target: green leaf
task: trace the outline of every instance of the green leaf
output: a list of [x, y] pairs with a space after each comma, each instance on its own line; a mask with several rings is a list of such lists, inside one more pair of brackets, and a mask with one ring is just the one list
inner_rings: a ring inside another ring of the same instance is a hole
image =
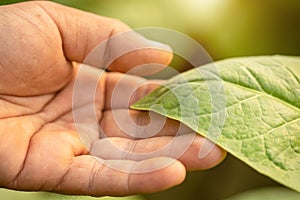
[[300, 192], [300, 57], [274, 56], [235, 58], [216, 62], [199, 67], [178, 75], [169, 80], [165, 84], [131, 106], [133, 109], [154, 111], [168, 117], [182, 122], [197, 132], [213, 141], [230, 153], [258, 171], [295, 190]]
[[18, 191], [0, 188], [0, 199], [9, 200], [21, 200], [19, 199], [26, 200], [144, 200], [146, 199], [141, 196], [136, 196], [138, 195], [133, 196], [121, 197], [111, 197], [107, 196], [98, 198], [89, 196], [81, 196], [75, 195], [77, 196], [59, 194], [44, 192], [28, 192]]
[[265, 187], [267, 188], [262, 188], [254, 189], [238, 194], [235, 195], [229, 198], [226, 198], [226, 200], [264, 200], [268, 199], [275, 200], [299, 200], [300, 198], [300, 194], [292, 190], [286, 188], [280, 187]]

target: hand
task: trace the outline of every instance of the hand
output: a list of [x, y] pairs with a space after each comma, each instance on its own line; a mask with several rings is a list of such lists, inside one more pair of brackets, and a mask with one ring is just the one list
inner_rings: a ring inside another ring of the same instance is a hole
[[[167, 65], [173, 57], [169, 52], [156, 49], [145, 49], [132, 52], [120, 57], [108, 67], [113, 72], [107, 72], [84, 65], [80, 65], [93, 48], [103, 41], [119, 33], [130, 30], [127, 26], [116, 20], [98, 16], [50, 2], [27, 2], [0, 7], [0, 45], [0, 170], [0, 186], [20, 190], [39, 190], [70, 194], [80, 194], [97, 196], [108, 195], [118, 196], [159, 191], [181, 183], [185, 177], [186, 169], [191, 170], [209, 168], [221, 162], [226, 153], [216, 145], [206, 157], [199, 159], [198, 154], [205, 139], [192, 133], [186, 126], [179, 130], [179, 123], [168, 119], [159, 132], [148, 137], [142, 133], [151, 133], [151, 128], [139, 129], [127, 122], [128, 118], [122, 116], [128, 114], [138, 125], [150, 123], [150, 118], [147, 112], [129, 110], [129, 104], [135, 101], [158, 86], [137, 76], [125, 75], [119, 72], [126, 72], [138, 65], [151, 62]], [[91, 101], [85, 93], [78, 101], [74, 100], [74, 92], [85, 92], [84, 90], [74, 91], [75, 83], [79, 80], [88, 86], [91, 81], [97, 82], [95, 100]], [[192, 138], [192, 142], [181, 156], [176, 157], [173, 152]], [[139, 87], [129, 101], [122, 101], [131, 95], [125, 92]], [[78, 131], [78, 123], [82, 130], [86, 130], [87, 142]], [[113, 95], [119, 83], [122, 83], [122, 92]], [[151, 123], [160, 122], [161, 116], [150, 114], [155, 115]], [[126, 129], [131, 130], [129, 134], [121, 128], [119, 124], [126, 124]], [[95, 116], [84, 112], [93, 107]], [[74, 112], [85, 118], [76, 121]], [[165, 147], [173, 140], [176, 147]], [[112, 52], [116, 47], [112, 45], [108, 47]], [[77, 76], [79, 71], [84, 72], [82, 76]], [[112, 105], [113, 98], [118, 98]], [[136, 137], [143, 135], [142, 140]], [[114, 115], [119, 116], [116, 121]], [[180, 136], [176, 136], [179, 131]]]

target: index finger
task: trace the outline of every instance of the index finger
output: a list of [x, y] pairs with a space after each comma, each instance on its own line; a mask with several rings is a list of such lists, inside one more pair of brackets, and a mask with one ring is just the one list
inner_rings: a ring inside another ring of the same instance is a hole
[[[111, 71], [127, 72], [136, 66], [148, 63], [158, 63], [162, 65], [154, 71], [161, 70], [164, 65], [168, 65], [172, 59], [172, 54], [171, 49], [169, 46], [156, 42], [147, 39], [133, 31], [125, 24], [118, 20], [97, 15], [47, 1], [37, 2], [51, 17], [53, 19], [57, 26], [61, 35], [63, 49], [65, 56], [68, 60], [87, 64], [92, 66], [103, 67], [107, 62]], [[119, 56], [121, 48], [124, 52]], [[150, 73], [154, 73], [153, 69], [148, 71]], [[102, 43], [104, 44], [100, 47], [98, 45]], [[126, 52], [127, 49], [132, 50]], [[89, 55], [92, 51], [93, 55]]]

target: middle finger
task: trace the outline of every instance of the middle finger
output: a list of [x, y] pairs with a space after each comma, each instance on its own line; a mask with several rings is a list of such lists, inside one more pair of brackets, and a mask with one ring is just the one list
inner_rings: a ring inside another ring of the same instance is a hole
[[131, 139], [136, 139], [149, 138], [161, 136], [173, 136], [180, 135], [188, 133], [193, 132], [190, 128], [179, 122], [168, 118], [153, 112], [139, 111], [127, 109], [117, 109], [113, 110], [108, 110], [104, 112], [100, 122], [100, 126], [102, 130], [100, 132], [100, 138], [109, 137], [121, 137]]

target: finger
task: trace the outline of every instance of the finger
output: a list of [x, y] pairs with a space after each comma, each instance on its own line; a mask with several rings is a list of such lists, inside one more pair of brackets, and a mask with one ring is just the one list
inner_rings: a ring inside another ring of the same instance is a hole
[[170, 119], [156, 113], [152, 112], [147, 112], [125, 109], [117, 109], [113, 110], [108, 110], [103, 113], [100, 123], [101, 131], [100, 136], [101, 138], [110, 137], [121, 137], [131, 139], [137, 139], [154, 137], [163, 136], [172, 136], [181, 135], [193, 132], [190, 128], [179, 122], [175, 120]]
[[[110, 65], [110, 70], [122, 72], [126, 72], [136, 66], [147, 63], [157, 63], [162, 64], [154, 67], [156, 71], [161, 70], [164, 65], [168, 65], [172, 59], [172, 55], [170, 47], [157, 42], [150, 41], [133, 31], [131, 31], [129, 27], [120, 21], [114, 19], [103, 17], [50, 2], [37, 2], [53, 19], [57, 25], [61, 34], [64, 53], [68, 60], [80, 62], [94, 66], [98, 66], [102, 64], [106, 64]], [[93, 49], [94, 53], [88, 59], [87, 57]], [[152, 70], [148, 70], [149, 74], [154, 72]], [[106, 62], [100, 62], [104, 60]]]
[[125, 160], [113, 160], [107, 161], [98, 159], [98, 160], [91, 156], [80, 156], [75, 158], [58, 186], [53, 191], [71, 194], [82, 194], [96, 196], [102, 196], [106, 195], [115, 196], [121, 196], [144, 193], [151, 193], [166, 189], [182, 182], [185, 177], [185, 167], [179, 162], [170, 158], [155, 158], [138, 162]]
[[143, 97], [158, 87], [162, 82], [162, 80], [147, 80], [143, 78], [136, 76], [126, 74], [116, 73], [107, 73], [105, 81], [105, 86], [106, 84], [105, 91], [105, 108], [103, 109], [108, 109], [127, 108], [133, 103], [139, 99]]
[[[211, 168], [221, 162], [225, 157], [226, 153], [219, 147], [210, 142], [206, 139], [198, 135], [192, 134], [185, 135], [174, 137], [167, 136], [138, 140], [132, 140], [124, 138], [107, 138], [98, 140], [94, 142], [90, 152], [92, 155], [106, 159], [116, 159], [133, 160], [138, 161], [162, 156], [167, 157], [171, 157], [178, 160], [183, 163], [188, 170], [194, 170]], [[206, 152], [205, 156], [199, 156], [202, 152]], [[208, 141], [211, 145], [207, 145]]]

